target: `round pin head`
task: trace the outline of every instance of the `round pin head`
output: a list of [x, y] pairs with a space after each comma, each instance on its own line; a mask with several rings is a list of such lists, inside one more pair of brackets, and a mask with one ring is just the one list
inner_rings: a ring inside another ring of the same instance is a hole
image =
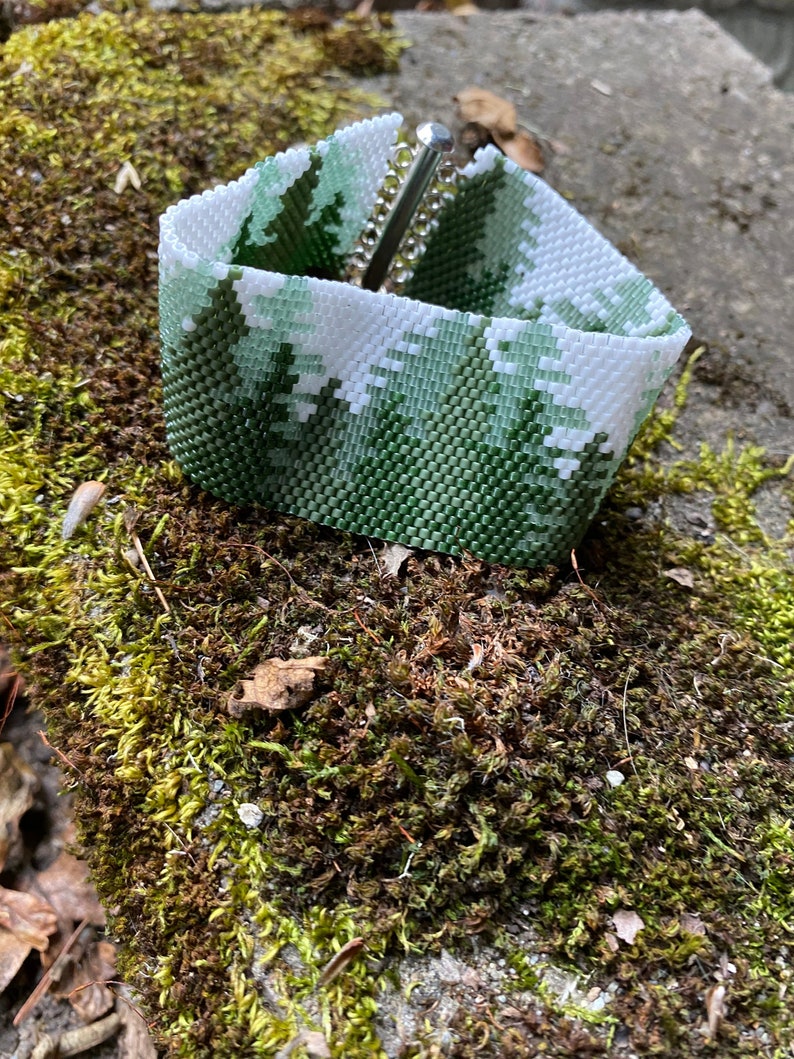
[[428, 121], [419, 124], [416, 129], [416, 135], [420, 145], [440, 154], [452, 152], [454, 146], [454, 139], [448, 128], [439, 122]]

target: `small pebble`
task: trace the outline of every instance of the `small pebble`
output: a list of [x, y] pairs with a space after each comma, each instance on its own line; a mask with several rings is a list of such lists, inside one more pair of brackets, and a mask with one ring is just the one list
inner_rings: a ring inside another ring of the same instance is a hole
[[256, 805], [252, 803], [243, 803], [238, 806], [237, 811], [238, 816], [242, 823], [249, 829], [255, 829], [259, 827], [262, 821], [264, 815], [261, 809]]
[[617, 770], [609, 770], [606, 774], [606, 780], [611, 787], [615, 788], [621, 785], [625, 779], [625, 775], [621, 772]]

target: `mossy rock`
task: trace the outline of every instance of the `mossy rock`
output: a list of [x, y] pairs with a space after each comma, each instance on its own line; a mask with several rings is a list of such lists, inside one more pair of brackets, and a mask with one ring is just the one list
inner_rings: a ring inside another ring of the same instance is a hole
[[[339, 68], [385, 68], [397, 61], [400, 45], [383, 25], [252, 11], [213, 17], [129, 11], [43, 24], [11, 36], [0, 64], [0, 175], [10, 237], [0, 259], [0, 386], [5, 416], [0, 432], [0, 558], [4, 627], [52, 728], [51, 738], [72, 764], [81, 834], [130, 974], [170, 1055], [273, 1056], [304, 1030], [323, 1032], [333, 1056], [375, 1056], [388, 1000], [445, 949], [475, 965], [486, 944], [509, 968], [507, 1000], [486, 993], [484, 1007], [450, 1014], [446, 1037], [420, 1020], [404, 1055], [573, 1055], [607, 1049], [624, 1025], [638, 1054], [782, 1055], [794, 1039], [786, 988], [794, 919], [792, 744], [794, 594], [788, 537], [768, 540], [755, 517], [753, 494], [761, 485], [791, 492], [789, 469], [755, 449], [703, 450], [698, 460], [661, 463], [654, 453], [671, 440], [692, 364], [643, 434], [578, 558], [579, 570], [515, 570], [429, 554], [411, 556], [403, 576], [384, 576], [370, 542], [259, 509], [232, 509], [192, 487], [168, 459], [160, 409], [156, 304], [156, 217], [173, 200], [239, 174], [250, 162], [298, 140], [313, 140], [374, 105]], [[230, 716], [227, 702], [238, 681], [264, 659], [324, 655], [311, 701], [291, 711]], [[709, 498], [721, 534], [701, 543], [678, 536], [650, 517], [627, 517], [663, 496], [697, 491]], [[562, 966], [597, 985], [617, 982], [601, 1015], [554, 997], [537, 966]], [[72, 490], [87, 478], [106, 482], [105, 500], [73, 538], [61, 540], [62, 518]], [[730, 1010], [715, 1044], [701, 1030], [706, 990], [723, 976]], [[354, 959], [328, 982], [320, 974], [336, 952], [358, 937]], [[635, 911], [645, 924], [632, 945], [618, 936], [614, 916]], [[130, 557], [131, 527], [143, 545], [163, 599]]]

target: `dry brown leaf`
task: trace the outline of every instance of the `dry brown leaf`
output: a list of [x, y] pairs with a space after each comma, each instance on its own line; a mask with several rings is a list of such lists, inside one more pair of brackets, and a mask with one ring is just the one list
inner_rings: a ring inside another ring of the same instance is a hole
[[23, 681], [6, 650], [0, 642], [0, 735], [2, 733], [5, 723], [14, 707], [16, 700], [21, 694], [24, 686]]
[[335, 979], [356, 957], [364, 947], [364, 939], [359, 937], [350, 940], [330, 959], [321, 972], [317, 984], [318, 988], [326, 985]]
[[253, 671], [252, 679], [241, 681], [242, 693], [239, 697], [234, 690], [227, 699], [227, 709], [232, 716], [238, 717], [254, 709], [277, 711], [299, 708], [312, 698], [315, 674], [326, 666], [327, 659], [321, 655], [299, 659], [287, 659], [271, 658], [259, 664]]
[[524, 129], [520, 127], [512, 137], [504, 137], [494, 131], [492, 135], [498, 147], [502, 150], [504, 154], [523, 169], [533, 173], [541, 173], [545, 166], [544, 158], [541, 146], [537, 139]]
[[615, 934], [611, 932], [605, 932], [605, 939], [608, 947], [613, 954], [619, 951], [619, 941]]
[[65, 541], [71, 538], [79, 527], [85, 523], [89, 515], [104, 494], [107, 486], [103, 483], [92, 479], [81, 484], [75, 491], [69, 503], [62, 527], [62, 539]]
[[485, 127], [494, 137], [499, 136], [508, 138], [515, 135], [517, 128], [516, 110], [513, 104], [490, 91], [476, 86], [472, 86], [461, 91], [455, 97], [463, 122], [475, 122]]
[[115, 997], [106, 984], [114, 979], [116, 954], [114, 944], [103, 940], [90, 944], [76, 963], [69, 967], [59, 984], [58, 993], [68, 998], [70, 1003], [79, 1016], [87, 1023], [93, 1022], [112, 1010], [115, 1005]]
[[58, 984], [66, 980], [71, 973], [75, 963], [81, 959], [91, 940], [90, 933], [82, 929], [75, 935], [74, 924], [64, 922], [60, 923], [57, 932], [51, 936], [48, 948], [41, 953], [41, 963], [43, 968], [49, 975], [49, 986]]
[[710, 1038], [716, 1038], [726, 1012], [725, 1000], [726, 996], [726, 987], [720, 982], [706, 991], [705, 1000], [708, 1022], [708, 1033]]
[[664, 575], [677, 583], [683, 587], [690, 589], [694, 589], [694, 578], [691, 570], [681, 567], [676, 567], [664, 571]]
[[129, 996], [129, 991], [127, 987], [121, 987], [117, 1011], [121, 1020], [122, 1031], [119, 1043], [119, 1059], [157, 1059], [157, 1052], [152, 1041], [147, 1023], [143, 1016], [132, 1003]]
[[683, 913], [678, 920], [682, 931], [691, 935], [706, 936], [706, 927], [697, 915], [687, 913]]
[[616, 936], [630, 945], [634, 943], [637, 933], [645, 927], [644, 922], [638, 914], [632, 910], [626, 910], [620, 909], [613, 914], [613, 922]]
[[[58, 982], [67, 969], [74, 961], [74, 947], [87, 924], [82, 920], [70, 935], [60, 944], [56, 941], [50, 943], [49, 949], [41, 954], [41, 959], [44, 972], [31, 992], [16, 1013], [13, 1019], [13, 1026], [20, 1025], [31, 1013], [54, 982]], [[57, 948], [57, 954], [53, 955]]]
[[330, 1059], [331, 1053], [325, 1036], [322, 1032], [303, 1029], [277, 1053], [274, 1059], [289, 1059], [298, 1048], [303, 1047], [309, 1059]]
[[466, 149], [472, 156], [480, 149], [493, 141], [488, 130], [481, 124], [474, 122], [467, 122], [462, 128], [457, 141], [459, 146]]
[[381, 558], [383, 563], [383, 577], [397, 577], [403, 564], [413, 553], [412, 549], [408, 548], [401, 544], [397, 543], [387, 543], [384, 548]]
[[32, 947], [29, 943], [18, 938], [14, 933], [4, 928], [0, 928], [0, 996], [14, 978], [30, 952]]
[[48, 947], [50, 937], [57, 929], [57, 915], [49, 904], [33, 894], [0, 887], [0, 925], [10, 931], [21, 941], [42, 952]]
[[[96, 926], [105, 926], [105, 914], [100, 904], [95, 890], [89, 878], [87, 864], [64, 850], [48, 868], [36, 875], [34, 885], [36, 891], [49, 902], [57, 914], [59, 921], [71, 929], [72, 923], [84, 919]], [[67, 836], [67, 842], [72, 840]]]
[[39, 782], [33, 769], [19, 756], [10, 743], [0, 743], [0, 870], [4, 869], [9, 855], [19, 845], [19, 820], [32, 805]]

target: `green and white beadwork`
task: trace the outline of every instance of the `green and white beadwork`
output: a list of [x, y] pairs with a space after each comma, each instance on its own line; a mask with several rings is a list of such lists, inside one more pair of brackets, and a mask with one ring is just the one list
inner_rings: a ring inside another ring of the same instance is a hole
[[357, 239], [365, 227], [394, 153], [401, 116], [393, 114], [352, 125], [317, 145], [269, 157], [231, 183], [174, 205], [161, 218], [160, 299], [166, 421], [171, 452], [191, 479], [220, 498], [237, 503], [257, 502], [338, 528], [453, 554], [465, 549], [486, 560], [526, 566], [561, 560], [576, 546], [691, 332], [658, 290], [549, 187], [489, 148], [459, 175], [456, 192], [443, 206], [403, 296], [368, 292], [341, 280]]

